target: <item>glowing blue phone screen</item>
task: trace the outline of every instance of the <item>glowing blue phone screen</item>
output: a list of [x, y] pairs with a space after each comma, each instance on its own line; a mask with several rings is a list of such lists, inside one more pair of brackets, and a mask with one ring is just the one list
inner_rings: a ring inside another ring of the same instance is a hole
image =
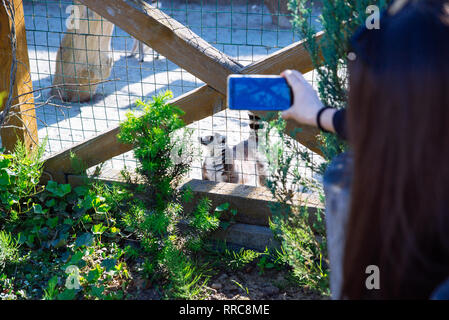
[[265, 78], [261, 77], [238, 77], [234, 78], [230, 77], [228, 82], [229, 88], [228, 105], [230, 109], [239, 110], [260, 110], [275, 111], [288, 109], [291, 105], [291, 91], [285, 79], [281, 77], [269, 77]]

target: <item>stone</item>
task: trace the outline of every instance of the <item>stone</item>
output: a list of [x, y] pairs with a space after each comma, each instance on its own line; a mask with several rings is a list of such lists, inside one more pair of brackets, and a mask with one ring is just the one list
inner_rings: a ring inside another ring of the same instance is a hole
[[279, 293], [279, 288], [278, 288], [274, 286], [270, 285], [271, 286], [267, 286], [263, 288], [262, 287], [262, 292], [266, 295], [271, 296]]
[[222, 284], [220, 283], [213, 283], [211, 286], [211, 288], [218, 290], [222, 288]]

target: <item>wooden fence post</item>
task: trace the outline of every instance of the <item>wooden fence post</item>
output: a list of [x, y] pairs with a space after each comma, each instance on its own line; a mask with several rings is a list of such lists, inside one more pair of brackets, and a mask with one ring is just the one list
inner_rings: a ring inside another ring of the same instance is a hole
[[[30, 74], [29, 60], [28, 53], [23, 6], [22, 0], [6, 0], [4, 4], [13, 6], [15, 13], [12, 21], [4, 5], [3, 1], [0, 1], [0, 92], [5, 92], [9, 93], [10, 87], [10, 72], [13, 59], [13, 55], [10, 37], [14, 25], [16, 36], [16, 55], [17, 67], [15, 81], [13, 85], [13, 96], [12, 105], [16, 107], [11, 108], [10, 112], [14, 112], [16, 115], [9, 118], [0, 131], [2, 142], [2, 146], [8, 151], [12, 151], [18, 139], [24, 142], [28, 149], [32, 149], [38, 141], [37, 128], [37, 123], [35, 114], [34, 97], [32, 93], [33, 89]], [[6, 102], [6, 98], [0, 108], [3, 109]]]

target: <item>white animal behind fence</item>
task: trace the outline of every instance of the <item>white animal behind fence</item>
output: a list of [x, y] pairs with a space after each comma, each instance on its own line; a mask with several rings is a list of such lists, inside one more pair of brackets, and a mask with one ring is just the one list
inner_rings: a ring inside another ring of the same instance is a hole
[[72, 6], [73, 12], [68, 21], [72, 20], [74, 21], [68, 24], [68, 29], [61, 42], [56, 59], [56, 70], [54, 76], [53, 85], [63, 85], [52, 89], [51, 94], [56, 96], [65, 101], [79, 102], [83, 102], [91, 100], [96, 91], [97, 83], [109, 78], [113, 62], [111, 55], [111, 37], [114, 29], [114, 25], [101, 17], [101, 16], [86, 7], [75, 2], [77, 4]]

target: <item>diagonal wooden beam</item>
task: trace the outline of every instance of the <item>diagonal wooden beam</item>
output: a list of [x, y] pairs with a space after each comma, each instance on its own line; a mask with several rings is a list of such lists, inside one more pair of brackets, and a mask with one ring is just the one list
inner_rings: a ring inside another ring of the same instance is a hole
[[[78, 0], [83, 4], [137, 39], [148, 45], [171, 61], [203, 81], [221, 93], [226, 93], [226, 79], [229, 74], [241, 72], [242, 65], [214, 47], [191, 30], [165, 13], [141, 0], [128, 1], [122, 0]], [[136, 4], [145, 11], [143, 12], [131, 4]]]
[[[44, 170], [52, 176], [50, 178], [58, 181], [65, 182], [65, 174], [72, 173], [70, 154], [73, 153], [89, 167], [93, 166], [131, 150], [133, 146], [121, 144], [118, 140], [116, 136], [119, 131], [119, 127], [117, 126], [106, 131], [89, 140], [82, 142], [51, 156], [45, 160]], [[304, 41], [299, 41], [264, 58], [242, 69], [241, 73], [250, 74], [279, 74], [282, 70], [289, 69], [296, 69], [303, 73], [306, 73], [314, 69], [311, 59], [304, 46]], [[226, 108], [225, 96], [219, 92], [207, 85], [201, 87], [193, 90], [169, 102], [178, 106], [185, 112], [184, 121], [188, 124], [202, 119]], [[316, 137], [318, 129], [310, 127], [303, 127], [302, 132], [297, 135], [296, 139], [311, 150], [321, 154]], [[287, 130], [298, 125], [289, 121]], [[316, 37], [317, 41], [322, 37], [322, 33], [318, 33]]]

